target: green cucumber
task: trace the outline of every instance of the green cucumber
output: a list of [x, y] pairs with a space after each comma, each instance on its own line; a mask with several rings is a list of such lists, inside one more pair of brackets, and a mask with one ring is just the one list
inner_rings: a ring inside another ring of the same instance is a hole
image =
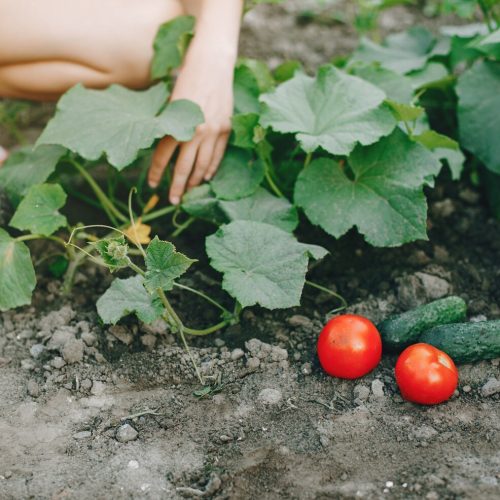
[[387, 318], [378, 324], [377, 327], [381, 335], [383, 345], [385, 350], [391, 352], [398, 353], [411, 344], [417, 342], [421, 334], [434, 326], [464, 321], [466, 317], [466, 304], [462, 298], [455, 296], [451, 296], [446, 298], [440, 299], [401, 314]]
[[457, 364], [462, 363], [470, 363], [500, 357], [500, 320], [486, 321], [454, 324], [437, 326], [427, 331], [420, 337], [419, 341], [430, 344], [447, 353]]

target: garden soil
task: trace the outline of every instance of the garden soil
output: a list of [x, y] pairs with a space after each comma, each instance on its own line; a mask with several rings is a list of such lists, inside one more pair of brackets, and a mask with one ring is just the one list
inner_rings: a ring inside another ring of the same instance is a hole
[[[60, 281], [41, 276], [32, 306], [0, 315], [0, 499], [101, 499], [164, 498], [297, 499], [356, 498], [495, 499], [500, 497], [500, 359], [460, 367], [460, 386], [449, 403], [425, 408], [401, 400], [393, 377], [394, 357], [386, 356], [376, 371], [357, 381], [343, 381], [325, 376], [315, 357], [315, 340], [330, 311], [339, 305], [330, 296], [306, 286], [302, 308], [275, 312], [254, 308], [244, 312], [241, 324], [206, 339], [190, 339], [193, 354], [212, 390], [202, 395], [188, 356], [176, 338], [161, 324], [147, 326], [130, 319], [112, 328], [98, 323], [94, 302], [110, 283], [108, 274], [90, 265], [80, 270], [72, 296], [60, 296]], [[353, 231], [336, 243], [312, 227], [305, 230], [302, 239], [323, 244], [332, 254], [310, 271], [311, 279], [344, 295], [350, 304], [349, 311], [365, 315], [376, 322], [386, 316], [452, 293], [467, 300], [471, 320], [500, 319], [500, 224], [491, 218], [480, 192], [468, 183], [450, 183], [445, 174], [430, 195], [429, 240], [394, 249], [372, 249]], [[296, 57], [314, 66], [353, 47], [355, 37], [344, 25], [325, 26], [297, 24], [297, 1], [282, 7], [264, 7], [249, 14], [244, 31], [243, 52], [279, 63], [281, 57]], [[192, 233], [177, 242], [180, 249], [202, 261], [183, 283], [197, 286], [224, 300], [204, 257], [200, 236]], [[217, 320], [215, 313], [190, 295], [174, 293], [171, 299], [189, 325], [200, 326]], [[419, 15], [412, 10], [397, 10], [382, 19], [388, 30], [415, 23]], [[194, 233], [208, 230], [195, 224]], [[35, 247], [38, 257], [47, 249]], [[26, 128], [35, 135], [36, 127]]]

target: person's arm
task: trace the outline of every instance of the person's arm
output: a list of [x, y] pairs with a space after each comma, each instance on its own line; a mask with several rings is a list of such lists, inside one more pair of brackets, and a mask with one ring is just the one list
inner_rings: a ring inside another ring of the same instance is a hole
[[179, 145], [179, 153], [174, 169], [169, 196], [171, 203], [178, 204], [186, 189], [199, 185], [203, 179], [208, 180], [214, 175], [223, 156], [231, 130], [231, 119], [233, 108], [233, 76], [237, 53], [239, 33], [243, 8], [243, 0], [183, 0], [186, 12], [196, 16], [195, 35], [189, 47], [173, 91], [171, 100], [188, 99], [197, 103], [201, 108], [205, 117], [205, 123], [197, 128], [194, 138], [189, 142], [180, 144], [170, 137], [164, 138], [159, 144], [155, 152], [149, 172], [148, 180], [151, 187], [156, 187], [159, 183], [167, 165]]

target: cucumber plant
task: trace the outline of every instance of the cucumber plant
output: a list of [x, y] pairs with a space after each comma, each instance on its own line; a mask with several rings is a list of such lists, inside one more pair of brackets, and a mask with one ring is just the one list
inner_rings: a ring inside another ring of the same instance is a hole
[[[493, 176], [500, 173], [498, 144], [500, 80], [500, 46], [498, 25], [444, 29], [438, 37], [419, 27], [387, 37], [381, 44], [363, 37], [357, 50], [339, 67], [331, 63], [320, 67], [315, 75], [307, 75], [296, 61], [288, 61], [272, 71], [261, 61], [241, 59], [236, 67], [234, 81], [235, 103], [231, 143], [214, 179], [186, 193], [179, 208], [148, 203], [154, 193], [144, 185], [149, 159], [156, 141], [167, 134], [187, 142], [203, 119], [200, 109], [189, 101], [168, 102], [172, 70], [179, 66], [193, 32], [193, 18], [180, 17], [162, 26], [156, 38], [152, 74], [157, 83], [146, 91], [131, 91], [116, 84], [104, 90], [89, 90], [78, 84], [61, 97], [55, 114], [33, 147], [14, 152], [0, 171], [0, 182], [15, 210], [8, 229], [0, 229], [0, 311], [30, 303], [36, 278], [26, 241], [45, 238], [59, 248], [46, 258], [63, 258], [67, 263], [63, 287], [69, 291], [77, 267], [90, 258], [119, 273], [126, 268], [134, 275], [116, 279], [97, 305], [104, 322], [115, 322], [130, 312], [147, 322], [162, 317], [181, 333], [195, 333], [180, 323], [163, 298], [193, 262], [177, 252], [170, 242], [151, 237], [151, 224], [173, 225], [175, 237], [199, 220], [213, 228], [204, 245], [212, 267], [222, 274], [222, 288], [235, 299], [234, 311], [223, 310], [218, 329], [236, 320], [241, 308], [256, 305], [274, 309], [298, 306], [306, 283], [309, 260], [326, 257], [327, 249], [298, 241], [299, 221], [305, 218], [336, 239], [355, 229], [372, 245], [389, 248], [426, 237], [427, 204], [424, 189], [430, 189], [445, 164], [453, 180], [461, 176], [466, 156], [473, 170], [482, 164]], [[65, 205], [67, 194], [100, 209], [108, 220], [107, 229], [86, 220], [69, 221], [58, 211]], [[73, 187], [72, 172], [89, 185], [92, 197]], [[120, 194], [136, 189], [135, 207]], [[108, 170], [104, 180], [98, 177], [104, 165]], [[167, 177], [159, 190], [166, 192]]]

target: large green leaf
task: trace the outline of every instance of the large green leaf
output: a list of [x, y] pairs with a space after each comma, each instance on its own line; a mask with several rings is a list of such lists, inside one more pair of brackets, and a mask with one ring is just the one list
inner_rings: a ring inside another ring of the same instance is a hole
[[218, 201], [209, 184], [203, 184], [189, 190], [189, 191], [183, 195], [181, 207], [185, 212], [194, 217], [210, 221], [218, 225], [228, 221], [220, 209]]
[[312, 162], [300, 175], [296, 183], [295, 198], [297, 205], [301, 206], [312, 223], [320, 226], [331, 235], [339, 237], [355, 226], [365, 237], [368, 242], [376, 246], [396, 246], [413, 240], [426, 238], [426, 202], [422, 187], [430, 177], [437, 175], [441, 166], [439, 161], [423, 146], [410, 140], [404, 133], [397, 129], [390, 136], [369, 147], [358, 147], [349, 158], [351, 172], [346, 172], [346, 168], [331, 159], [319, 159]]
[[115, 279], [105, 293], [101, 296], [97, 302], [97, 310], [100, 317], [104, 323], [116, 324], [121, 318], [133, 313], [144, 323], [151, 323], [160, 318], [163, 312], [163, 308], [158, 296], [149, 294], [144, 286], [143, 276], [137, 275], [130, 278], [124, 279]]
[[367, 65], [355, 66], [351, 69], [351, 73], [375, 85], [384, 91], [388, 99], [402, 103], [408, 103], [412, 100], [413, 94], [413, 88], [411, 79], [405, 76], [374, 64]]
[[260, 92], [259, 83], [256, 77], [250, 68], [245, 65], [240, 65], [235, 68], [233, 88], [234, 94], [234, 110], [235, 114], [259, 113], [259, 96]]
[[152, 293], [159, 288], [168, 291], [172, 289], [174, 285], [174, 281], [186, 272], [187, 270], [195, 261], [176, 251], [175, 246], [169, 242], [160, 240], [156, 236], [148, 246], [146, 252], [146, 266], [147, 270], [144, 279], [144, 283], [147, 289]]
[[500, 62], [482, 61], [475, 65], [460, 76], [456, 89], [458, 96], [458, 114], [460, 141], [464, 148], [476, 155], [492, 172], [500, 173]]
[[285, 198], [279, 198], [270, 194], [265, 188], [258, 188], [258, 190], [251, 196], [234, 201], [220, 201], [219, 205], [230, 221], [241, 220], [251, 220], [259, 222], [264, 222], [289, 232], [293, 232], [298, 224], [298, 216], [296, 208]]
[[160, 83], [144, 91], [134, 91], [115, 84], [104, 90], [89, 90], [79, 84], [68, 91], [58, 102], [56, 114], [50, 121], [38, 140], [36, 145], [47, 144], [60, 144], [88, 160], [97, 160], [105, 153], [110, 164], [121, 170], [135, 160], [139, 150], [150, 147], [155, 139], [169, 135], [180, 141], [186, 141], [192, 138], [196, 126], [203, 122], [203, 116], [199, 107], [193, 102], [182, 100], [171, 102], [165, 107], [168, 95], [165, 84]]
[[160, 26], [154, 41], [154, 55], [151, 67], [151, 76], [153, 80], [167, 77], [171, 70], [180, 66], [190, 41], [194, 33], [195, 18], [191, 16], [180, 16]]
[[9, 236], [7, 232], [0, 228], [0, 311], [5, 311], [9, 309], [29, 304], [31, 301], [31, 296], [36, 283], [36, 278], [28, 247], [23, 242], [19, 242]]
[[259, 120], [259, 115], [255, 113], [248, 113], [246, 114], [237, 114], [232, 117], [232, 131], [231, 142], [234, 146], [246, 149], [251, 149], [255, 148], [255, 143], [254, 139], [255, 135], [255, 127], [258, 126]]
[[377, 62], [383, 67], [401, 74], [407, 73], [411, 71], [423, 68], [429, 58], [435, 54], [436, 41], [434, 37], [427, 29], [420, 27], [413, 27], [406, 31], [388, 36], [381, 45], [374, 42], [367, 38], [363, 37], [358, 48], [354, 53], [352, 58], [354, 61]]
[[421, 69], [410, 73], [406, 76], [411, 79], [414, 88], [417, 89], [422, 87], [427, 86], [432, 83], [440, 81], [449, 76], [449, 73], [447, 69], [443, 64], [434, 62], [429, 62]]
[[258, 84], [259, 89], [261, 92], [265, 92], [271, 89], [275, 85], [275, 81], [273, 76], [268, 65], [264, 61], [256, 59], [248, 58], [239, 58], [237, 62], [237, 66], [246, 66], [253, 74]]
[[10, 222], [10, 226], [23, 230], [29, 231], [34, 234], [38, 234], [49, 236], [59, 228], [66, 225], [67, 221], [65, 216], [61, 215], [58, 211], [65, 204], [67, 196], [61, 186], [57, 184], [38, 184], [31, 187], [24, 198], [19, 205]]
[[321, 67], [316, 79], [298, 72], [292, 79], [282, 84], [273, 92], [260, 96], [265, 106], [261, 118], [261, 124], [283, 133], [294, 133], [305, 152], [312, 152], [321, 147], [332, 154], [348, 155], [358, 142], [365, 145], [371, 144], [391, 132], [395, 125], [395, 121], [390, 111], [381, 106], [385, 97], [384, 92], [375, 86], [359, 78], [344, 73], [332, 66]]
[[59, 146], [42, 146], [35, 149], [31, 147], [26, 147], [11, 154], [0, 170], [0, 184], [5, 190], [11, 202], [17, 206], [28, 190], [33, 185], [40, 184], [46, 181], [51, 174], [55, 171], [57, 164], [66, 151], [65, 149]]
[[458, 143], [454, 140], [442, 134], [440, 134], [432, 130], [427, 130], [416, 136], [413, 136], [413, 139], [422, 144], [433, 152], [434, 156], [440, 160], [445, 160], [450, 170], [451, 174], [453, 180], [459, 180], [464, 166], [465, 157], [461, 151]]
[[223, 273], [223, 288], [236, 298], [243, 307], [251, 306], [257, 304], [270, 309], [293, 307], [299, 305], [306, 274], [309, 257], [322, 258], [328, 252], [321, 247], [299, 243], [291, 234], [274, 226], [260, 222], [250, 221], [236, 221], [219, 229], [215, 234], [208, 237], [206, 241], [206, 249], [212, 265], [215, 269]]
[[213, 191], [219, 199], [229, 200], [233, 200], [245, 197], [254, 193], [264, 178], [264, 165], [260, 160], [256, 160], [250, 152], [246, 150], [235, 148], [229, 148], [226, 153], [218, 169], [217, 173], [210, 184]]

